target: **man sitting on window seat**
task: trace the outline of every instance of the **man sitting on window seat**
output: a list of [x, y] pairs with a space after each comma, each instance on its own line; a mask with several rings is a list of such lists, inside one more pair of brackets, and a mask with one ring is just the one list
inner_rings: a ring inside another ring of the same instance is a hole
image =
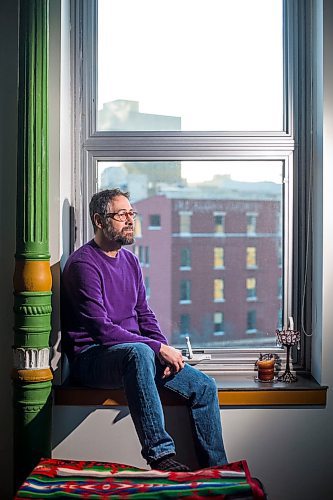
[[203, 468], [227, 463], [223, 441], [216, 385], [214, 380], [184, 362], [181, 352], [169, 345], [153, 312], [147, 302], [141, 269], [137, 257], [122, 246], [134, 244], [134, 221], [136, 214], [129, 201], [129, 194], [116, 189], [100, 191], [92, 197], [89, 208], [95, 235], [93, 239], [73, 253], [67, 261], [62, 278], [62, 314], [63, 348], [68, 356], [72, 378], [81, 385], [96, 388], [124, 388], [129, 408], [142, 448], [142, 455], [152, 468], [169, 471], [188, 471], [188, 467], [175, 460], [175, 445], [170, 435], [166, 432], [162, 407], [157, 387], [163, 387], [178, 394], [186, 400], [193, 426], [193, 435], [199, 466]]

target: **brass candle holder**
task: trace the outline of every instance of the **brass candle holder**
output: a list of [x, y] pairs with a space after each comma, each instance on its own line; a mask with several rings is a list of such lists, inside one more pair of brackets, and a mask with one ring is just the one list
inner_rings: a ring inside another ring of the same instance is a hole
[[282, 375], [278, 377], [278, 381], [288, 383], [297, 382], [297, 377], [290, 371], [290, 350], [292, 346], [296, 345], [298, 350], [300, 350], [300, 342], [301, 336], [300, 332], [294, 329], [294, 324], [292, 318], [289, 318], [289, 327], [282, 330], [276, 330], [277, 338], [277, 346], [283, 346], [287, 348], [287, 352], [286, 367], [285, 371]]

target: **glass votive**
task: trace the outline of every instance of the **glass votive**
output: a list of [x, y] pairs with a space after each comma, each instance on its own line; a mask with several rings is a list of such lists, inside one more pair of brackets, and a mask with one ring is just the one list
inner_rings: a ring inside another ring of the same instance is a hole
[[275, 356], [272, 354], [263, 354], [265, 355], [260, 354], [260, 358], [256, 361], [256, 365], [258, 369], [258, 380], [263, 382], [267, 382], [274, 381], [275, 363]]

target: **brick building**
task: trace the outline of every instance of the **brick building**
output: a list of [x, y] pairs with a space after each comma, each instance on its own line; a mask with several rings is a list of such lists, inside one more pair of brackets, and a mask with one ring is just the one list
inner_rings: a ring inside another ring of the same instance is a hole
[[190, 199], [162, 194], [137, 202], [135, 206], [140, 215], [137, 225], [137, 235], [134, 250], [139, 258], [143, 271], [149, 301], [159, 320], [163, 331], [174, 345], [184, 345], [184, 335], [189, 334], [195, 346], [213, 346], [273, 344], [275, 340], [275, 328], [280, 324], [282, 301], [282, 260], [280, 212], [280, 201], [275, 199]]

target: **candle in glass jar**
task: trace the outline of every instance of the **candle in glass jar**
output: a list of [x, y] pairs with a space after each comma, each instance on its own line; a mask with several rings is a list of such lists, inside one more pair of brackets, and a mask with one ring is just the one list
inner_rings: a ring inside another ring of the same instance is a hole
[[273, 381], [274, 379], [275, 358], [272, 354], [269, 358], [267, 354], [266, 356], [262, 356], [257, 360], [256, 365], [258, 369], [258, 380], [264, 382]]

